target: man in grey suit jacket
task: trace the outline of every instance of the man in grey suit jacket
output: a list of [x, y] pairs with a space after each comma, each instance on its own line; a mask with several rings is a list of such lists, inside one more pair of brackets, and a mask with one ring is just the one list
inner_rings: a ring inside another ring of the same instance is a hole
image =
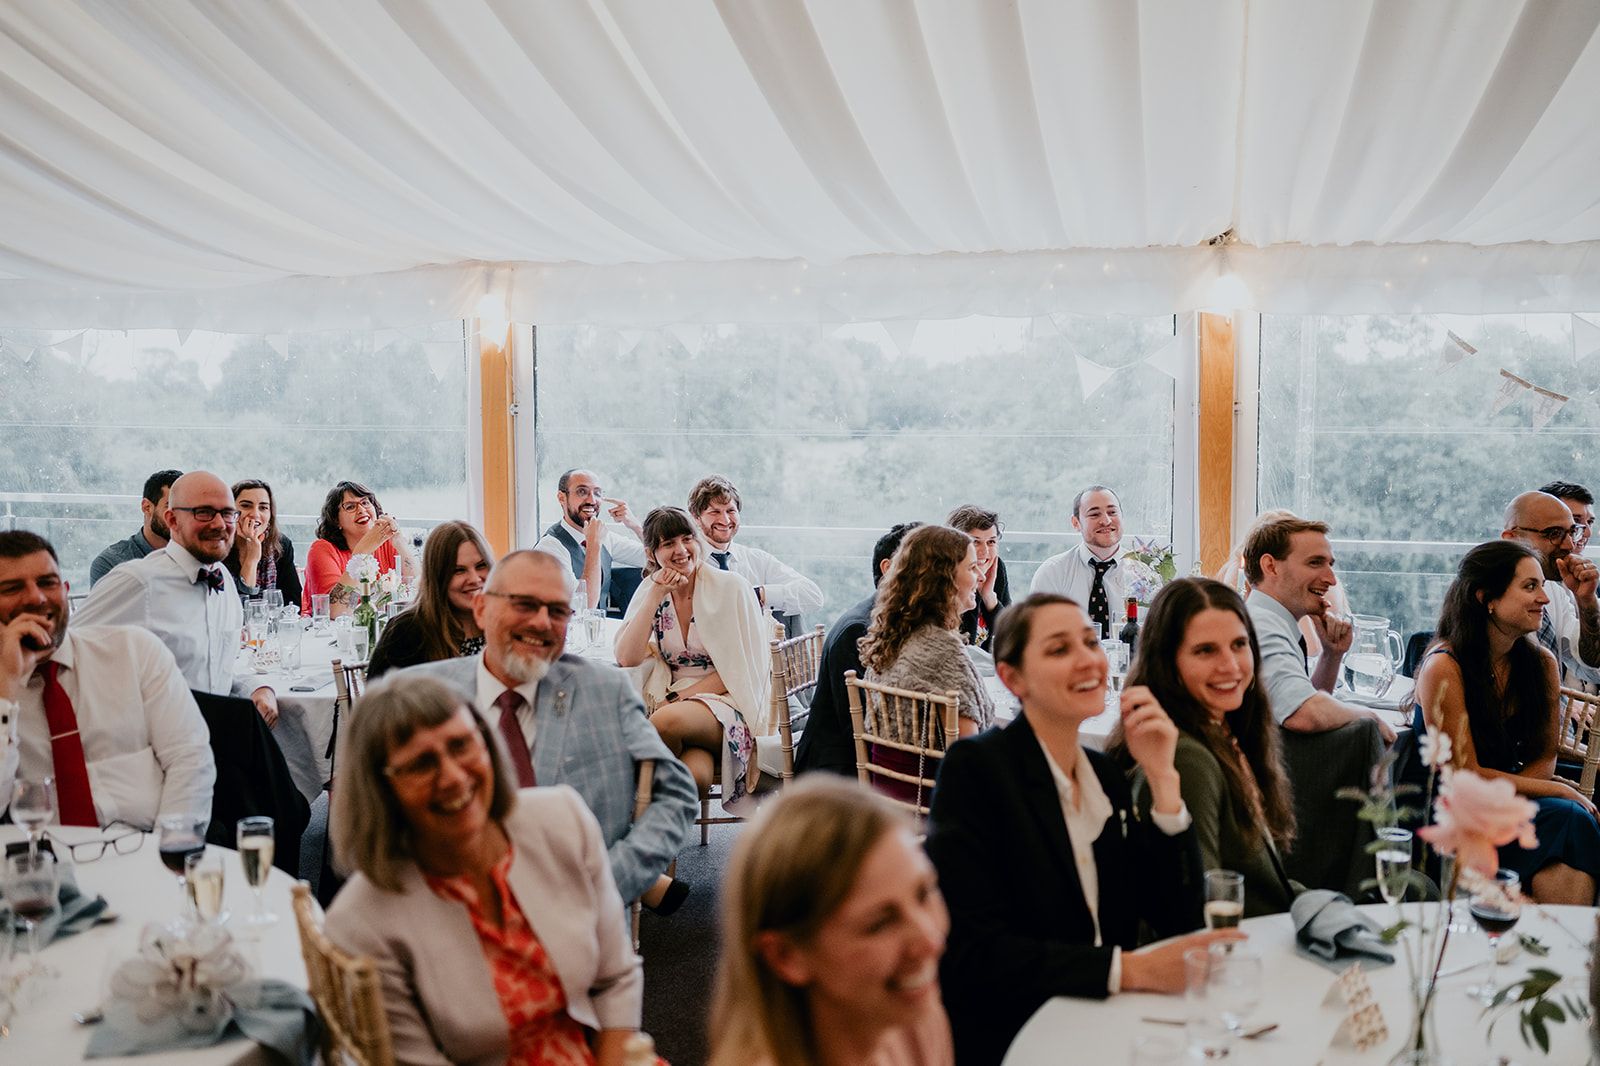
[[[625, 900], [639, 899], [656, 884], [686, 840], [698, 807], [698, 792], [688, 768], [671, 753], [648, 720], [640, 696], [620, 669], [563, 653], [574, 583], [567, 568], [547, 553], [525, 550], [508, 554], [496, 564], [483, 590], [475, 595], [474, 612], [486, 640], [480, 655], [423, 664], [397, 674], [435, 676], [457, 687], [501, 734], [521, 784], [570, 785], [582, 796], [602, 828], [618, 890]], [[632, 818], [638, 763], [655, 759], [651, 802], [637, 821]]]

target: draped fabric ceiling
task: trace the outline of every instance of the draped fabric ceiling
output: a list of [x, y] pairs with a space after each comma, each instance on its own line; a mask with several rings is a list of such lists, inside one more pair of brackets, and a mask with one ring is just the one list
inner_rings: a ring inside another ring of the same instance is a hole
[[165, 326], [245, 330], [404, 325], [473, 313], [487, 291], [519, 320], [645, 326], [680, 321], [815, 321], [1068, 311], [1166, 313], [1230, 300], [1281, 312], [1591, 310], [1600, 307], [1600, 5], [1587, 0], [1457, 0], [1451, 3], [1237, 0], [0, 0], [0, 324], [47, 328]]

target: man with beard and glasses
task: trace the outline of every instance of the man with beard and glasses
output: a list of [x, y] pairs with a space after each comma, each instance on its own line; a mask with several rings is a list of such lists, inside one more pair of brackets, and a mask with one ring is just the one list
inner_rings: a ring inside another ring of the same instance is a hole
[[61, 824], [101, 826], [117, 821], [148, 830], [160, 815], [210, 811], [216, 774], [205, 723], [172, 655], [153, 634], [132, 626], [69, 624], [68, 590], [51, 543], [36, 534], [21, 530], [0, 532], [0, 811], [11, 801], [14, 779], [54, 778]]
[[143, 516], [142, 527], [129, 537], [109, 545], [90, 564], [89, 579], [91, 588], [114, 568], [122, 563], [141, 558], [164, 547], [169, 541], [169, 531], [164, 518], [170, 487], [184, 472], [173, 469], [155, 472], [145, 481], [140, 505]]
[[1572, 677], [1591, 682], [1600, 678], [1600, 597], [1596, 593], [1600, 572], [1594, 563], [1577, 553], [1580, 536], [1587, 543], [1587, 528], [1576, 521], [1570, 505], [1547, 491], [1531, 491], [1515, 496], [1505, 511], [1501, 538], [1521, 541], [1539, 552], [1549, 603], [1544, 610], [1544, 619], [1536, 635], [1538, 641], [1556, 656], [1564, 682]]
[[[534, 550], [545, 552], [570, 565], [573, 578], [585, 581], [588, 608], [600, 608], [610, 616], [620, 618], [629, 598], [613, 588], [612, 566], [643, 568], [646, 555], [641, 540], [642, 528], [625, 501], [605, 497], [594, 472], [572, 468], [558, 478], [557, 501], [561, 509], [561, 519], [550, 527], [534, 546]], [[603, 506], [614, 521], [627, 527], [635, 536], [626, 537], [608, 528], [600, 513]]]
[[[640, 898], [663, 913], [676, 908], [687, 890], [663, 876], [687, 837], [698, 807], [698, 792], [688, 768], [672, 754], [646, 716], [640, 696], [622, 670], [563, 652], [575, 582], [564, 562], [543, 551], [523, 550], [510, 553], [495, 565], [483, 589], [474, 595], [474, 614], [486, 641], [481, 654], [410, 667], [394, 676], [434, 676], [455, 685], [503, 739], [520, 787], [567, 784], [578, 792], [601, 825], [617, 887], [625, 901]], [[632, 817], [638, 764], [646, 760], [655, 760], [650, 804], [637, 820]]]
[[[233, 543], [239, 513], [228, 485], [215, 474], [199, 470], [182, 476], [172, 484], [164, 517], [172, 538], [162, 550], [117, 567], [92, 589], [74, 623], [81, 625], [137, 625], [152, 632], [166, 645], [193, 690], [225, 696], [233, 693], [244, 610], [230, 574], [223, 565]], [[276, 723], [278, 710], [275, 693], [269, 686], [257, 686], [248, 695], [269, 727]]]
[[1073, 501], [1072, 525], [1083, 537], [1080, 545], [1051, 557], [1039, 566], [1033, 578], [1029, 592], [1045, 592], [1067, 596], [1082, 605], [1091, 622], [1100, 627], [1103, 637], [1109, 638], [1124, 618], [1124, 574], [1118, 557], [1123, 531], [1119, 498], [1114, 491], [1104, 485], [1091, 485], [1079, 493]]

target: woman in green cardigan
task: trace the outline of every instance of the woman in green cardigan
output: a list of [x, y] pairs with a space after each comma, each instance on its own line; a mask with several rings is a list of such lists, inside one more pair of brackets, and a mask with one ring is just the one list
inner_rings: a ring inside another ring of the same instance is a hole
[[[1185, 578], [1168, 583], [1153, 599], [1126, 684], [1147, 686], [1180, 729], [1175, 761], [1206, 869], [1231, 869], [1245, 876], [1245, 917], [1287, 911], [1300, 886], [1287, 877], [1279, 855], [1293, 840], [1295, 825], [1291, 791], [1283, 768], [1279, 736], [1260, 677], [1260, 650], [1242, 598], [1230, 587], [1209, 578]], [[1112, 738], [1111, 754], [1133, 769], [1122, 748], [1120, 728]], [[1133, 774], [1135, 798], [1148, 806], [1148, 793], [1136, 770]]]

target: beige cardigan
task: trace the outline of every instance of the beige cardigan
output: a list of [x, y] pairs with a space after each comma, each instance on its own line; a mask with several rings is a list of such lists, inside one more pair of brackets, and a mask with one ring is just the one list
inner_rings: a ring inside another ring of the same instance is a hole
[[[327, 935], [344, 950], [376, 960], [397, 1061], [408, 1064], [486, 1064], [503, 1062], [509, 1049], [509, 1030], [466, 907], [433, 894], [415, 865], [406, 865], [400, 894], [384, 892], [358, 873], [341, 889], [326, 918]], [[503, 823], [515, 851], [507, 882], [559, 975], [572, 1019], [591, 1028], [637, 1029], [640, 1023], [643, 979], [640, 958], [632, 952], [623, 903], [616, 890], [600, 828], [576, 792], [566, 785], [523, 790]]]

